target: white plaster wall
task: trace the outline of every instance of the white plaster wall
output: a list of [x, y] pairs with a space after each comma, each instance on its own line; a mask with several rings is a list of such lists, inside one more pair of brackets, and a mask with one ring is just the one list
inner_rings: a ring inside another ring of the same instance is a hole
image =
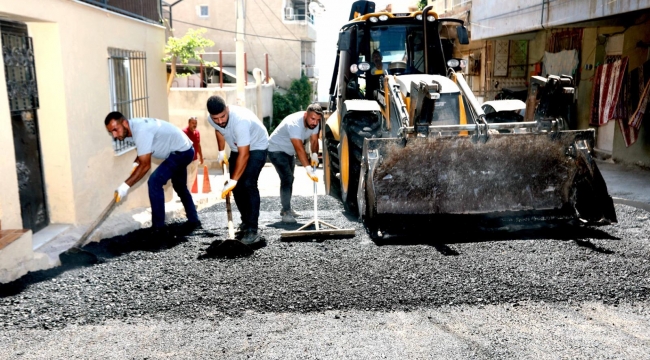
[[35, 271], [45, 269], [51, 267], [48, 256], [42, 253], [34, 253], [32, 249], [32, 234], [31, 230], [24, 233], [17, 239], [0, 250], [0, 284], [10, 282], [24, 275], [30, 271]]
[[39, 92], [39, 106], [38, 116], [45, 187], [51, 223], [73, 223], [77, 222], [71, 157], [67, 110], [66, 94], [64, 90], [65, 78], [63, 71], [56, 71], [63, 68], [63, 61], [59, 27], [57, 23], [32, 22], [28, 25], [33, 41], [36, 55], [35, 59]]
[[33, 257], [32, 240], [31, 242], [32, 235], [31, 231], [29, 231], [20, 235], [20, 237], [2, 249], [0, 249], [0, 271], [7, 270], [18, 267], [23, 262], [28, 261]]
[[13, 134], [11, 120], [9, 113], [9, 104], [5, 82], [5, 77], [4, 62], [0, 61], [0, 152], [2, 156], [0, 163], [0, 203], [0, 216], [1, 224], [4, 229], [22, 229], [22, 221], [15, 161], [15, 152], [13, 142]]
[[[38, 112], [47, 199], [52, 222], [88, 223], [95, 219], [111, 198], [116, 187], [128, 177], [135, 152], [117, 157], [113, 155], [111, 139], [103, 124], [104, 117], [111, 110], [107, 47], [144, 51], [147, 55], [147, 81], [150, 117], [168, 119], [165, 66], [161, 61], [165, 40], [163, 27], [112, 13], [87, 4], [69, 0], [22, 0], [18, 1], [3, 1], [0, 6], [0, 14], [7, 18], [26, 22], [34, 43], [37, 77], [41, 107]], [[126, 201], [117, 208], [116, 212], [149, 205], [146, 178], [135, 186]], [[2, 205], [11, 204], [16, 195], [2, 193]], [[5, 126], [8, 111], [0, 112], [0, 126]], [[0, 106], [5, 106], [6, 90], [2, 89], [0, 95]], [[2, 191], [18, 192], [15, 186]], [[3, 182], [12, 182], [3, 178]]]
[[513, 1], [491, 0], [472, 0], [472, 40], [488, 39], [506, 35], [527, 32], [552, 26], [556, 27], [563, 25], [598, 18], [622, 14], [628, 12], [650, 8], [650, 0], [585, 0], [555, 1], [547, 2], [544, 6], [544, 12], [542, 21], [542, 0], [523, 0]]

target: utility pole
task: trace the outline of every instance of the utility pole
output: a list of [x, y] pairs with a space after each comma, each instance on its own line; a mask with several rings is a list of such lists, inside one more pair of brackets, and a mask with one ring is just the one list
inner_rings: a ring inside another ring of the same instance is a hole
[[238, 105], [245, 106], [245, 82], [247, 74], [245, 72], [244, 38], [245, 28], [245, 0], [237, 0], [236, 13], [236, 66], [237, 88], [237, 93]]

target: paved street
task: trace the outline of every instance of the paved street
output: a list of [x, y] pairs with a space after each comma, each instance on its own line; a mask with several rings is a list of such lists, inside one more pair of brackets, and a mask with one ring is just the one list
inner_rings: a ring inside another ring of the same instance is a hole
[[[0, 360], [49, 359], [650, 359], [650, 1], [311, 0], [307, 1], [129, 0], [0, 0], [0, 42], [2, 50], [0, 105]], [[296, 167], [291, 211], [281, 219], [280, 179], [271, 158], [285, 179], [296, 149], [295, 160], [327, 162], [327, 172]], [[345, 231], [344, 237], [289, 236], [317, 220]], [[259, 215], [250, 175], [263, 165], [258, 184], [261, 197]], [[347, 201], [325, 195], [324, 173], [331, 179], [331, 192]], [[238, 202], [220, 199], [224, 188], [237, 194]], [[184, 184], [187, 165], [191, 184]]]
[[[223, 201], [199, 213], [205, 227], [189, 236], [163, 243], [146, 237], [145, 229], [90, 246], [102, 258], [102, 263], [90, 266], [64, 267], [29, 275], [17, 282], [0, 287], [0, 358], [19, 359], [62, 358], [259, 358], [263, 359], [346, 358], [616, 358], [637, 359], [650, 357], [650, 242], [650, 213], [621, 203], [616, 205], [619, 224], [601, 227], [562, 227], [505, 232], [477, 232], [454, 228], [426, 228], [411, 238], [380, 244], [373, 243], [358, 222], [343, 213], [341, 204], [330, 197], [319, 196], [320, 217], [339, 226], [356, 228], [356, 237], [349, 239], [285, 242], [280, 240], [280, 232], [288, 228], [279, 222], [278, 180], [272, 167], [265, 167], [260, 182], [263, 195], [261, 222], [268, 245], [246, 259], [198, 259], [212, 241], [224, 238], [226, 214]], [[312, 217], [311, 183], [301, 168], [297, 168], [294, 207], [304, 215], [298, 221], [305, 223]]]

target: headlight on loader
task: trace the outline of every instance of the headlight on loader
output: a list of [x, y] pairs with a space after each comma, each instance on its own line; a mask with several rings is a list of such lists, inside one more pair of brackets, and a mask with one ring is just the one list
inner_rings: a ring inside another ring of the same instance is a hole
[[460, 66], [460, 61], [457, 59], [451, 59], [447, 61], [447, 66], [452, 68], [456, 68]]
[[365, 62], [358, 64], [358, 69], [362, 71], [366, 71], [370, 70], [370, 64]]

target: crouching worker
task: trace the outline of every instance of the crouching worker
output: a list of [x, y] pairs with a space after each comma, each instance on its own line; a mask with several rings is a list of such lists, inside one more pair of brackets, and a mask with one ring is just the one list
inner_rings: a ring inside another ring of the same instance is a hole
[[[241, 223], [235, 237], [248, 246], [257, 243], [262, 240], [258, 231], [258, 222], [260, 210], [260, 196], [258, 186], [258, 179], [267, 157], [268, 133], [264, 125], [253, 112], [243, 107], [226, 105], [224, 99], [216, 95], [210, 97], [207, 102], [207, 109], [210, 115], [208, 119], [210, 125], [214, 127], [219, 151], [218, 163], [220, 167], [225, 162], [229, 167], [230, 178], [222, 191], [222, 198], [224, 198], [232, 191], [235, 202], [241, 214]], [[225, 147], [226, 142], [231, 149], [230, 158], [226, 160]]]
[[147, 182], [152, 214], [152, 230], [163, 235], [162, 230], [165, 225], [165, 211], [163, 186], [171, 179], [173, 188], [178, 195], [185, 209], [188, 221], [185, 226], [191, 229], [199, 227], [200, 223], [195, 206], [187, 186], [187, 168], [194, 158], [194, 151], [192, 142], [181, 130], [166, 121], [150, 118], [139, 118], [127, 119], [119, 112], [110, 112], [105, 119], [105, 127], [114, 139], [123, 140], [128, 137], [132, 137], [136, 147], [137, 155], [135, 162], [137, 166], [129, 177], [116, 189], [118, 202], [125, 198], [130, 188], [144, 177], [151, 167], [151, 157], [164, 160], [151, 175]]
[[[306, 111], [296, 112], [284, 118], [269, 138], [269, 158], [276, 170], [281, 180], [280, 194], [282, 209], [280, 214], [284, 223], [296, 223], [295, 217], [300, 216], [291, 207], [292, 188], [294, 179], [295, 159], [296, 154], [300, 162], [305, 168], [310, 179], [317, 183], [318, 178], [312, 168], [318, 166], [318, 142], [319, 126], [323, 113], [319, 104], [310, 104]], [[309, 160], [303, 145], [303, 140], [310, 140], [311, 155]]]

